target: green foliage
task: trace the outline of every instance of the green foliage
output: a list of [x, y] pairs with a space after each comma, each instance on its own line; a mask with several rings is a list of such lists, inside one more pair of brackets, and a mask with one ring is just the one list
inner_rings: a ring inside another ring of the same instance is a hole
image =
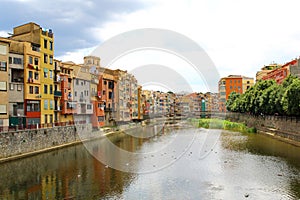
[[227, 130], [240, 132], [245, 133], [256, 133], [256, 128], [248, 128], [245, 124], [241, 123], [231, 122], [226, 120], [216, 119], [190, 119], [189, 122], [193, 125], [200, 128], [213, 129], [222, 129]]
[[287, 88], [283, 95], [282, 100], [283, 110], [289, 115], [300, 115], [300, 80], [298, 79], [294, 79], [290, 85]]
[[236, 93], [231, 93], [226, 103], [227, 110], [233, 112], [245, 112], [250, 113], [256, 115], [263, 114], [272, 115], [276, 113], [283, 115], [300, 115], [300, 80], [296, 77], [292, 76], [288, 76], [281, 85], [277, 84], [274, 80], [262, 80], [258, 81], [255, 85], [248, 89], [244, 94], [240, 95]]

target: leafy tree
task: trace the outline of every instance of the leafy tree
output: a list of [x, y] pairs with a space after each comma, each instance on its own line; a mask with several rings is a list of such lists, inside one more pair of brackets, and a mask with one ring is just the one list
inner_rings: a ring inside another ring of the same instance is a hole
[[295, 77], [292, 81], [292, 82], [287, 88], [283, 95], [282, 100], [281, 102], [283, 106], [283, 110], [289, 115], [300, 115], [300, 80], [296, 78]]
[[262, 113], [271, 115], [277, 113], [282, 115], [286, 114], [291, 115], [300, 115], [300, 79], [296, 77], [292, 76], [288, 76], [283, 82], [283, 83], [279, 85], [273, 80], [262, 80], [258, 81], [255, 85], [249, 88], [245, 93], [241, 95], [234, 92], [230, 94], [230, 95], [226, 103], [227, 110], [234, 112], [247, 112], [256, 115], [258, 115]]
[[228, 111], [236, 112], [238, 111], [236, 106], [236, 102], [235, 102], [240, 96], [240, 94], [235, 92], [233, 92], [228, 96], [228, 100], [226, 102], [226, 107]]

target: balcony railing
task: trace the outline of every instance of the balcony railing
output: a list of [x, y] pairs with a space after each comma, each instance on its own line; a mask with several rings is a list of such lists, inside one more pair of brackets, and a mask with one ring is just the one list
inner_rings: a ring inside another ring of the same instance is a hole
[[61, 97], [62, 96], [62, 92], [60, 91], [54, 91], [54, 96], [57, 97]]
[[53, 110], [57, 111], [61, 111], [61, 107], [59, 106], [55, 106], [55, 109]]

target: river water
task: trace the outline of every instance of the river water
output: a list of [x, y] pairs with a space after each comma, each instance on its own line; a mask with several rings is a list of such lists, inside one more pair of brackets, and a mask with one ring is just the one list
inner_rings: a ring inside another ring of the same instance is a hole
[[300, 199], [300, 148], [276, 140], [260, 134], [243, 134], [235, 132], [189, 128], [166, 128], [149, 127], [129, 132], [116, 134], [104, 139], [94, 141], [18, 160], [0, 164], [0, 199]]

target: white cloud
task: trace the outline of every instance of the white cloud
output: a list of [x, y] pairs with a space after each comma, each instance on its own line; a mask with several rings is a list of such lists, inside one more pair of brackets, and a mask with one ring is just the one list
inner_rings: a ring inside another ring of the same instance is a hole
[[9, 33], [8, 35], [9, 31], [1, 30], [0, 30], [0, 37], [9, 37]]
[[65, 62], [67, 61], [71, 61], [77, 64], [81, 64], [83, 63], [83, 59], [85, 55], [86, 56], [90, 54], [96, 47], [90, 47], [92, 48], [79, 49], [75, 51], [71, 52], [66, 52], [64, 55], [56, 57], [56, 59], [61, 60]]
[[93, 34], [92, 36], [100, 41], [104, 41], [118, 34], [135, 29], [142, 28], [160, 28], [172, 30], [185, 35], [195, 41], [204, 48], [215, 64], [219, 71], [221, 76], [226, 76], [230, 74], [240, 74], [255, 77], [255, 73], [264, 65], [268, 64], [273, 61], [280, 63], [288, 62], [299, 55], [300, 37], [300, 26], [298, 26], [298, 10], [300, 2], [296, 0], [291, 0], [281, 1], [277, 0], [273, 1], [268, 0], [264, 1], [256, 0], [249, 1], [229, 0], [225, 1], [217, 0], [213, 1], [209, 0], [196, 0], [162, 1], [154, 0], [148, 8], [129, 13], [118, 13], [113, 15], [113, 20], [107, 22], [103, 25], [90, 28], [89, 32]]

